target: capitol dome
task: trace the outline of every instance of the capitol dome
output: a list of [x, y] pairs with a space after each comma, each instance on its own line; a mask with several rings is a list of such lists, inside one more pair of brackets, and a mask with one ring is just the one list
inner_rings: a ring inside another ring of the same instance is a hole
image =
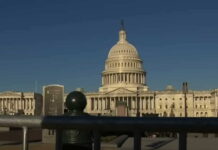
[[122, 57], [129, 56], [137, 58], [139, 58], [138, 53], [135, 47], [126, 40], [126, 34], [125, 30], [121, 30], [119, 33], [119, 40], [110, 50], [108, 56], [108, 58], [117, 57]]
[[148, 89], [145, 82], [146, 74], [146, 73], [143, 68], [143, 63], [139, 56], [137, 50], [134, 45], [130, 44], [127, 40], [127, 36], [126, 32], [123, 27], [119, 32], [119, 39], [117, 43], [111, 48], [109, 52], [108, 57], [105, 63], [105, 69], [102, 73], [102, 86], [99, 91], [108, 92], [114, 90], [118, 88], [125, 88], [129, 90], [135, 91], [140, 88], [140, 90], [147, 91]]
[[171, 85], [167, 85], [165, 89], [165, 91], [175, 91], [175, 88]]

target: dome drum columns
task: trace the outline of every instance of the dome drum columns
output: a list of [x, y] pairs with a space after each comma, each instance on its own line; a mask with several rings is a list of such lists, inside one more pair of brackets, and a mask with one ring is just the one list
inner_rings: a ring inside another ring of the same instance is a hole
[[107, 85], [120, 84], [118, 83], [134, 84], [143, 84], [144, 86], [145, 82], [145, 74], [143, 73], [113, 73], [109, 74], [104, 74], [102, 78], [102, 84], [103, 86]]

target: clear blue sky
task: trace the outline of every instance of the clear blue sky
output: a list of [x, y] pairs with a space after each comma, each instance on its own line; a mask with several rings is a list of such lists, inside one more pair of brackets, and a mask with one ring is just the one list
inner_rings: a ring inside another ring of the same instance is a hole
[[42, 85], [53, 84], [60, 84], [64, 85], [67, 92], [79, 87], [85, 88], [86, 91], [96, 91], [101, 83], [101, 73], [104, 68], [104, 62], [110, 49], [117, 41], [120, 20], [124, 19], [129, 41], [136, 46], [141, 58], [144, 62], [144, 68], [147, 72], [147, 83], [151, 90], [162, 90], [168, 84], [172, 84], [179, 90], [183, 81], [190, 82], [190, 88], [196, 90], [204, 90], [218, 88], [218, 2], [214, 1], [188, 0], [190, 1], [160, 0], [145, 1], [119, 0], [67, 0], [63, 1], [47, 0], [26, 0], [21, 1], [15, 0], [0, 0], [0, 91], [12, 90], [21, 91], [34, 91], [34, 82], [38, 81], [38, 92], [41, 92]]

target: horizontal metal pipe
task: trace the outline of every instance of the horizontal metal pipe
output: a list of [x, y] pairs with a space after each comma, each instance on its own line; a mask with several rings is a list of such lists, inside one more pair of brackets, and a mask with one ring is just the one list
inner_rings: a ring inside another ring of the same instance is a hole
[[31, 127], [37, 127], [53, 129], [75, 129], [88, 130], [111, 131], [133, 131], [136, 129], [140, 131], [161, 131], [184, 132], [218, 132], [218, 118], [158, 118], [148, 117], [150, 118], [142, 117], [99, 117], [93, 116], [87, 117], [77, 116], [71, 117], [73, 116], [47, 116], [43, 117], [23, 116], [0, 116], [0, 126], [20, 127], [24, 126]]
[[143, 131], [173, 131], [178, 132], [182, 131], [193, 132], [217, 132], [218, 130], [218, 118], [161, 118], [129, 117], [72, 117], [64, 116], [60, 117], [60, 116], [53, 117], [49, 116], [51, 117], [44, 117], [42, 123], [42, 127], [45, 128], [75, 128], [84, 130], [88, 130], [97, 129], [103, 131], [131, 131], [135, 129]]
[[29, 128], [30, 127], [36, 128], [34, 127], [41, 127], [42, 122], [43, 118], [42, 120], [43, 117], [27, 116], [13, 116], [7, 115], [4, 115], [0, 116], [0, 126], [3, 127], [19, 127], [23, 128], [21, 127], [25, 126]]

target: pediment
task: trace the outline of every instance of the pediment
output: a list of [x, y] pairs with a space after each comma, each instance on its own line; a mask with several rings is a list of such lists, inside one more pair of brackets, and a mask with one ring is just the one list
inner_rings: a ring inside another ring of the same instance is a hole
[[118, 88], [109, 92], [105, 93], [106, 94], [134, 94], [137, 92], [129, 90], [125, 88], [121, 87], [122, 88]]

